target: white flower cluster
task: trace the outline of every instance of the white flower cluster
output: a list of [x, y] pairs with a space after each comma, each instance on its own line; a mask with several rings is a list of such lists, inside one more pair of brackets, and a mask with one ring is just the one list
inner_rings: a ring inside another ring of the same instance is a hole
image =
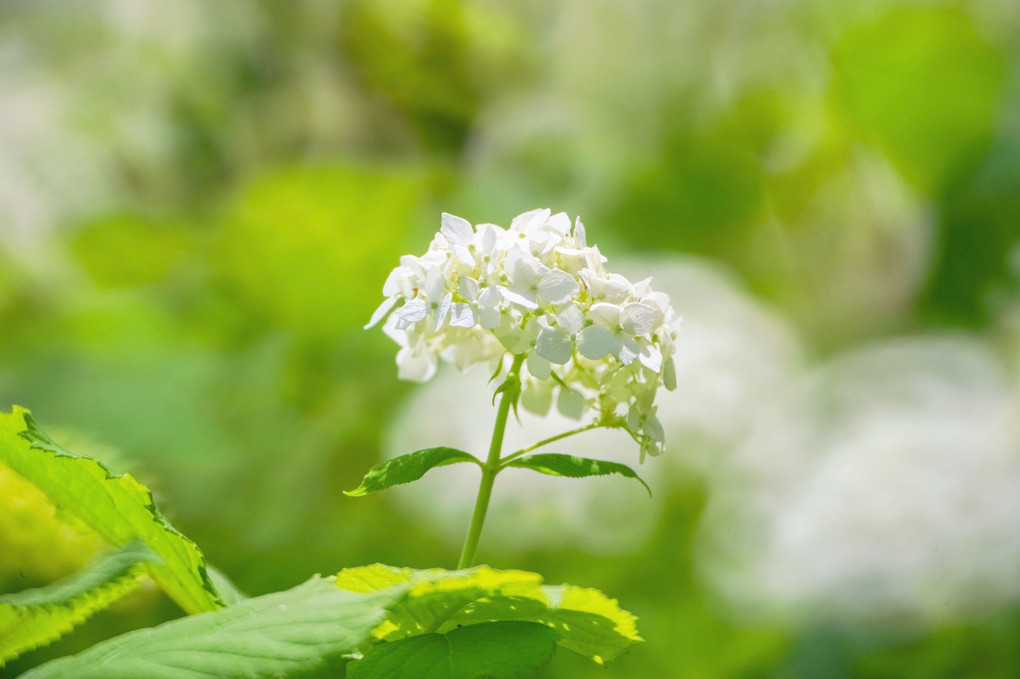
[[518, 215], [507, 229], [491, 224], [472, 225], [464, 219], [443, 213], [441, 227], [424, 256], [404, 256], [383, 285], [386, 298], [365, 328], [373, 326], [389, 314], [383, 330], [401, 346], [397, 359], [400, 378], [426, 382], [435, 372], [439, 356], [463, 369], [478, 362], [492, 361], [497, 372], [503, 369], [507, 353], [527, 358], [521, 373], [521, 405], [543, 416], [555, 401], [562, 414], [580, 420], [590, 410], [598, 423], [624, 426], [641, 444], [643, 453], [661, 453], [664, 436], [653, 402], [659, 385], [675, 388], [673, 311], [665, 294], [651, 290], [650, 278], [636, 283], [604, 270], [606, 259], [595, 246], [587, 246], [584, 228], [579, 219], [572, 225], [565, 213], [552, 214], [547, 208]]

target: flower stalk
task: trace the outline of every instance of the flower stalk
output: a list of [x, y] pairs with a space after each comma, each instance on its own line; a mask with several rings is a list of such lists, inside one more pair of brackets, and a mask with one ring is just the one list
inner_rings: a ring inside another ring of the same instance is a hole
[[[492, 437], [486, 461], [483, 465], [479, 490], [472, 517], [465, 540], [458, 565], [458, 569], [466, 568], [474, 565], [479, 541], [487, 512], [495, 479], [500, 470], [502, 445], [510, 409], [519, 391], [511, 389], [502, 394], [498, 408]], [[524, 354], [515, 355], [514, 360], [507, 377], [507, 381], [519, 380], [519, 373], [525, 358]]]
[[542, 440], [532, 445], [514, 452], [502, 458], [500, 462], [501, 468], [506, 468], [507, 463], [540, 448], [552, 443], [592, 430], [602, 428], [617, 428], [624, 427], [625, 423], [619, 419], [606, 422], [594, 422], [585, 426], [570, 430]]

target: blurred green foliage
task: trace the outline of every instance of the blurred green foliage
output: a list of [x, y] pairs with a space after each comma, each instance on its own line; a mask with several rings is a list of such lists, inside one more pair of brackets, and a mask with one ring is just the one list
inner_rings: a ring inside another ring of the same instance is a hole
[[[549, 3], [419, 0], [223, 4], [190, 0], [179, 3], [3, 3], [0, 10], [0, 275], [0, 407], [30, 406], [45, 426], [88, 434], [114, 450], [214, 563], [252, 595], [292, 586], [310, 574], [379, 561], [409, 567], [452, 566], [457, 556], [423, 524], [399, 512], [384, 494], [356, 500], [342, 496], [374, 462], [409, 387], [396, 381], [395, 346], [379, 333], [362, 331], [400, 254], [424, 251], [442, 211], [503, 224], [518, 213], [542, 205], [580, 215], [605, 253], [674, 251], [708, 256], [738, 273], [758, 296], [791, 317], [814, 355], [895, 333], [963, 326], [1015, 347], [1020, 235], [1020, 11], [1009, 3], [958, 0], [929, 7], [908, 2], [676, 3], [660, 0], [615, 7], [575, 0]], [[748, 622], [730, 614], [698, 576], [695, 533], [707, 486], [694, 479], [671, 490], [656, 537], [637, 554], [601, 557], [565, 549], [523, 553], [507, 564], [609, 592], [637, 614], [646, 644], [603, 672], [559, 657], [542, 677], [1017, 677], [1017, 609], [941, 629], [861, 631], [809, 621]], [[175, 615], [172, 607], [149, 598], [90, 622], [79, 634], [1, 671], [6, 676], [124, 629]], [[4, 572], [34, 583], [52, 577], [36, 556], [2, 546]]]

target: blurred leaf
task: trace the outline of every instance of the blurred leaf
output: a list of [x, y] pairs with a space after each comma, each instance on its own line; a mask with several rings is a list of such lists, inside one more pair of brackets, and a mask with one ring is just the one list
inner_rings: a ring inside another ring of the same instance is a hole
[[[499, 83], [503, 95], [513, 70], [526, 60], [519, 35], [513, 29], [513, 14], [496, 12], [493, 7], [450, 0], [357, 0], [346, 5], [342, 25], [341, 41], [366, 88], [375, 96], [381, 96], [404, 114], [426, 149], [439, 153], [460, 153], [477, 112], [481, 89]], [[487, 66], [479, 78], [479, 63]]]
[[548, 663], [554, 655], [557, 632], [542, 624], [523, 622], [491, 622], [456, 628], [445, 634], [424, 634], [378, 645], [369, 651], [363, 659], [351, 665], [348, 671], [349, 679], [521, 679], [530, 675]]
[[71, 249], [94, 280], [100, 285], [111, 288], [135, 286], [158, 282], [172, 270], [186, 253], [188, 245], [187, 235], [180, 230], [164, 225], [160, 225], [140, 217], [125, 214], [115, 216], [85, 225], [70, 240]]
[[150, 491], [129, 475], [116, 475], [98, 461], [64, 451], [39, 429], [27, 410], [16, 406], [11, 413], [0, 413], [0, 460], [46, 494], [60, 510], [76, 516], [115, 546], [124, 545], [135, 540], [142, 540], [162, 559], [161, 563], [149, 563], [148, 572], [185, 611], [193, 613], [217, 609], [222, 603], [207, 573], [203, 556], [194, 543], [175, 530], [155, 507]]
[[25, 652], [53, 641], [83, 622], [94, 613], [107, 607], [136, 588], [145, 563], [159, 561], [159, 557], [141, 541], [134, 541], [97, 559], [81, 571], [63, 580], [46, 587], [0, 596], [0, 666]]
[[1004, 79], [1004, 57], [978, 32], [964, 11], [948, 7], [898, 8], [875, 21], [852, 30], [834, 50], [836, 94], [849, 116], [873, 142], [885, 151], [907, 176], [924, 190], [936, 191], [953, 175], [971, 167], [988, 145]]
[[924, 677], [928, 679], [954, 679], [958, 677], [996, 679], [1020, 676], [1020, 646], [1016, 643], [1020, 635], [1020, 607], [1015, 605], [991, 616], [969, 621], [955, 621], [930, 631], [922, 636], [904, 639], [897, 635], [885, 635], [874, 643], [858, 651], [854, 660], [855, 676], [884, 677]]
[[964, 181], [952, 183], [943, 194], [937, 236], [934, 240], [937, 250], [929, 282], [921, 301], [922, 307], [933, 320], [971, 326], [983, 324], [1001, 313], [1003, 305], [1010, 305], [1020, 292], [1020, 274], [1016, 254], [1020, 245], [1020, 147], [1020, 138], [997, 145], [974, 174]]
[[219, 245], [218, 265], [254, 303], [281, 324], [306, 335], [333, 340], [340, 332], [363, 325], [381, 300], [381, 286], [388, 272], [399, 263], [406, 235], [413, 226], [423, 191], [423, 178], [410, 172], [336, 167], [300, 167], [260, 177], [243, 192], [230, 212]]
[[547, 475], [577, 478], [615, 474], [620, 474], [626, 477], [635, 479], [641, 483], [651, 496], [651, 491], [648, 485], [628, 466], [618, 463], [597, 460], [562, 454], [546, 453], [526, 456], [509, 461], [506, 466], [530, 469]]
[[337, 669], [342, 654], [352, 652], [370, 636], [372, 631], [385, 617], [385, 610], [406, 595], [406, 588], [397, 587], [370, 594], [357, 594], [336, 588], [332, 578], [315, 578], [293, 589], [246, 600], [228, 608], [175, 620], [152, 629], [137, 630], [97, 645], [78, 655], [47, 663], [23, 675], [25, 679], [59, 678], [64, 679], [198, 679], [210, 677], [257, 679], [294, 676]]
[[410, 583], [412, 587], [408, 598], [392, 609], [385, 623], [375, 630], [376, 637], [386, 642], [426, 633], [445, 633], [459, 626], [495, 621], [519, 621], [540, 623], [556, 630], [560, 635], [557, 643], [600, 664], [610, 662], [642, 638], [637, 634], [635, 617], [599, 591], [567, 585], [543, 586], [541, 575], [522, 571], [500, 571], [484, 566], [459, 571], [402, 569], [378, 564], [342, 570], [337, 577], [338, 586], [355, 591], [369, 592], [403, 583]]
[[3, 549], [0, 561], [0, 592], [14, 591], [48, 583], [67, 576], [84, 567], [90, 558], [107, 546], [104, 540], [75, 518], [58, 514], [56, 506], [44, 493], [5, 465], [0, 463], [0, 543]]
[[230, 606], [250, 598], [238, 588], [235, 583], [217, 568], [207, 564], [206, 568], [209, 576], [221, 598], [225, 605]]
[[750, 151], [721, 136], [691, 134], [678, 130], [673, 138], [664, 144], [658, 157], [630, 177], [625, 199], [616, 209], [613, 218], [617, 229], [636, 245], [648, 249], [665, 247], [681, 251], [715, 255], [726, 255], [739, 246], [762, 206], [763, 186], [758, 161]]
[[475, 457], [466, 452], [446, 447], [435, 447], [400, 456], [374, 466], [366, 475], [358, 488], [352, 491], [343, 491], [347, 495], [353, 497], [361, 496], [396, 485], [409, 483], [421, 478], [426, 472], [435, 467], [464, 462], [480, 463]]

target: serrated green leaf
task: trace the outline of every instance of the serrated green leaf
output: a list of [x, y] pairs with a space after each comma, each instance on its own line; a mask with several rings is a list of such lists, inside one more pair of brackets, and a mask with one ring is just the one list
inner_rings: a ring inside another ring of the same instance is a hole
[[395, 485], [410, 483], [420, 478], [432, 468], [462, 462], [472, 462], [479, 465], [478, 459], [466, 452], [446, 447], [435, 447], [400, 456], [374, 466], [366, 475], [358, 488], [351, 491], [344, 491], [346, 495], [356, 497], [391, 487]]
[[515, 467], [529, 469], [548, 475], [576, 478], [614, 474], [620, 474], [626, 477], [635, 479], [641, 483], [651, 496], [651, 489], [631, 468], [623, 464], [555, 453], [545, 453], [530, 455], [512, 460], [505, 465], [509, 467]]
[[60, 510], [75, 516], [115, 546], [125, 545], [139, 539], [160, 556], [161, 563], [149, 563], [146, 568], [155, 581], [189, 614], [213, 610], [223, 605], [217, 591], [209, 578], [203, 556], [195, 544], [172, 527], [155, 506], [150, 491], [131, 476], [115, 474], [98, 461], [63, 450], [36, 425], [28, 410], [16, 406], [11, 413], [0, 413], [0, 460], [47, 495]]
[[532, 674], [548, 663], [554, 655], [558, 634], [554, 629], [538, 623], [502, 621], [467, 626], [454, 629], [445, 634], [430, 633], [381, 644], [375, 647], [361, 660], [351, 665], [348, 670], [348, 679], [522, 679]]
[[96, 559], [84, 569], [49, 586], [0, 596], [0, 667], [23, 653], [53, 641], [83, 622], [93, 614], [134, 590], [146, 563], [159, 561], [159, 557], [142, 542], [136, 541]]
[[171, 621], [155, 628], [134, 631], [99, 644], [78, 655], [49, 662], [24, 674], [22, 679], [207, 679], [268, 679], [274, 677], [304, 676], [340, 666], [342, 654], [350, 653], [367, 640], [386, 615], [386, 610], [407, 595], [407, 587], [392, 587], [365, 595], [337, 588], [333, 578], [316, 578], [293, 589], [246, 600], [224, 609]]
[[391, 611], [385, 622], [374, 631], [378, 640], [391, 641], [427, 633], [445, 633], [459, 626], [498, 621], [519, 621], [540, 623], [552, 628], [560, 634], [557, 644], [602, 664], [611, 661], [641, 639], [637, 632], [635, 617], [599, 591], [567, 585], [544, 586], [540, 574], [514, 570], [502, 571], [483, 566], [457, 571], [403, 569], [378, 564], [342, 570], [337, 577], [338, 587], [360, 592], [369, 592], [401, 583], [410, 583], [410, 595]]

